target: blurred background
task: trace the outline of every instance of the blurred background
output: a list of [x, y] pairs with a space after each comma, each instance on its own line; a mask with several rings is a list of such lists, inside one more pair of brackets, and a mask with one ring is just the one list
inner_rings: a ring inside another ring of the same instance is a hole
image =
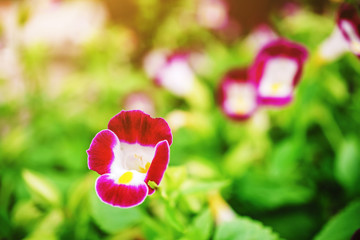
[[[322, 0], [313, 1], [261, 0], [252, 1], [222, 0], [171, 0], [166, 1], [144, 0], [106, 0], [102, 1], [74, 0], [0, 0], [0, 239], [315, 239], [348, 239], [360, 226], [360, 139], [359, 135], [360, 113], [360, 62], [352, 53], [324, 52], [320, 48], [336, 28], [336, 12], [341, 2]], [[88, 169], [86, 151], [96, 133], [106, 128], [109, 120], [123, 109], [141, 109], [152, 116], [165, 118], [172, 129], [174, 140], [171, 149], [170, 165], [160, 186], [160, 191], [148, 197], [142, 205], [129, 209], [114, 208], [101, 202], [95, 194], [94, 183], [98, 175]], [[283, 108], [262, 107], [247, 121], [236, 122], [224, 115], [217, 103], [216, 94], [221, 78], [230, 68], [250, 66], [261, 46], [279, 36], [298, 42], [307, 47], [310, 56], [292, 102]], [[157, 85], [152, 72], [157, 62], [156, 53], [187, 52], [186, 67], [181, 76], [190, 76], [190, 82], [175, 88]]]

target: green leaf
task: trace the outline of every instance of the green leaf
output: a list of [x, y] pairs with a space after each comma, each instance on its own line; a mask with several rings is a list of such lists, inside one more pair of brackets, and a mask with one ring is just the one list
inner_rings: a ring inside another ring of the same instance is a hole
[[60, 196], [60, 194], [53, 184], [50, 182], [44, 177], [39, 174], [36, 173], [29, 170], [24, 170], [22, 173], [23, 178], [31, 193], [34, 196], [35, 200], [39, 201], [42, 203], [49, 203], [53, 205], [59, 205], [61, 201]]
[[192, 179], [188, 180], [182, 185], [181, 193], [184, 194], [188, 194], [203, 193], [208, 192], [212, 190], [217, 190], [229, 185], [230, 181], [226, 180], [220, 181], [209, 181], [191, 180]]
[[270, 209], [279, 207], [288, 204], [299, 204], [307, 202], [313, 195], [314, 193], [313, 189], [307, 186], [299, 184], [293, 180], [289, 178], [275, 178], [267, 176], [257, 175], [249, 175], [244, 178], [240, 182], [236, 184], [238, 187], [237, 196], [244, 201], [246, 201], [259, 208], [266, 208]]
[[142, 220], [142, 231], [147, 239], [164, 239], [164, 236], [166, 236], [166, 239], [176, 239], [172, 236], [175, 234], [170, 227], [164, 227], [164, 223], [152, 217], [145, 215], [143, 219]]
[[298, 164], [299, 149], [298, 145], [300, 145], [295, 141], [288, 140], [284, 140], [284, 141], [276, 145], [271, 161], [270, 169], [271, 173], [277, 176], [279, 176], [294, 175], [296, 172], [296, 168]]
[[42, 217], [43, 213], [38, 209], [33, 201], [29, 200], [27, 201], [21, 201], [17, 202], [13, 210], [12, 215], [12, 223], [16, 226], [22, 226], [25, 228], [29, 228], [31, 227]]
[[360, 226], [360, 200], [357, 200], [349, 205], [343, 210], [331, 219], [314, 239], [317, 240], [337, 240], [350, 239], [352, 235]]
[[27, 240], [46, 239], [57, 239], [56, 234], [57, 236], [57, 232], [60, 228], [65, 219], [64, 214], [60, 209], [53, 209], [39, 222], [37, 223], [35, 228], [31, 233], [30, 235], [26, 237]]
[[91, 214], [96, 224], [104, 231], [108, 233], [115, 233], [123, 229], [140, 222], [142, 218], [142, 214], [139, 206], [125, 209], [112, 206], [102, 202], [98, 197], [94, 191], [90, 191], [90, 208]]
[[184, 229], [184, 220], [179, 210], [178, 212], [172, 205], [168, 202], [165, 203], [165, 209], [164, 207], [165, 212], [164, 213], [165, 219], [168, 225], [172, 227], [177, 231], [182, 233]]
[[359, 191], [358, 185], [360, 182], [360, 174], [359, 176], [360, 168], [360, 154], [358, 141], [354, 138], [350, 138], [343, 142], [341, 146], [335, 161], [335, 175], [337, 179], [349, 192], [353, 192], [357, 190]]
[[255, 240], [259, 239], [264, 240], [274, 240], [279, 239], [279, 236], [275, 233], [270, 228], [263, 225], [259, 222], [246, 217], [239, 217], [229, 222], [225, 222], [220, 225], [216, 230], [214, 240]]
[[211, 213], [209, 209], [207, 209], [201, 213], [197, 216], [194, 219], [187, 233], [186, 238], [187, 239], [207, 240], [210, 237], [212, 228], [213, 228], [213, 222]]

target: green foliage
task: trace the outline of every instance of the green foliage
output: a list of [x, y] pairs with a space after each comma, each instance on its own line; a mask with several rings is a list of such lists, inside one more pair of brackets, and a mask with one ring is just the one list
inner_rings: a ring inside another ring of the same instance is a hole
[[348, 205], [346, 208], [341, 211], [331, 219], [314, 239], [317, 240], [331, 240], [350, 239], [354, 232], [359, 229], [360, 223], [360, 201], [357, 200]]
[[[309, 57], [291, 103], [281, 108], [260, 107], [250, 120], [239, 122], [228, 119], [217, 104], [217, 89], [223, 74], [231, 68], [250, 66], [257, 53], [248, 45], [246, 32], [236, 37], [227, 35], [233, 29], [209, 30], [197, 24], [197, 1], [187, 0], [168, 1], [138, 0], [116, 2], [129, 5], [126, 14], [114, 15], [98, 34], [76, 46], [76, 50], [71, 52], [72, 44], [67, 42], [59, 49], [54, 49], [45, 43], [25, 45], [22, 32], [34, 11], [25, 0], [0, 5], [0, 239], [171, 239], [219, 240], [224, 239], [317, 239], [348, 239], [359, 226], [360, 206], [360, 138], [358, 133], [360, 124], [360, 60], [349, 52], [328, 63], [318, 59], [319, 46], [331, 33], [335, 26], [335, 3], [328, 7], [324, 14], [314, 14], [305, 3], [300, 10], [289, 16], [274, 12], [272, 17], [273, 27], [278, 34], [305, 45], [309, 50]], [[98, 174], [88, 169], [86, 152], [94, 135], [106, 127], [110, 118], [126, 107], [125, 99], [134, 92], [145, 92], [155, 107], [153, 117], [162, 117], [171, 124], [173, 135], [170, 163], [160, 185], [149, 183], [156, 191], [138, 207], [122, 209], [105, 204], [96, 196], [94, 185]], [[206, 59], [202, 71], [197, 71], [193, 92], [181, 98], [154, 84], [145, 74], [142, 64], [146, 52], [159, 47], [175, 50], [194, 50]], [[229, 211], [238, 217], [219, 223], [216, 210]], [[214, 210], [211, 205], [213, 193], [219, 193], [225, 202]], [[5, 12], [11, 15], [13, 10], [17, 26], [13, 29], [3, 19]], [[132, 21], [122, 22], [122, 17], [128, 14]], [[177, 117], [175, 123], [170, 121], [174, 113]]]
[[360, 156], [360, 145], [356, 137], [352, 137], [344, 141], [338, 152], [337, 158], [335, 160], [335, 175], [337, 179], [346, 189], [350, 193], [360, 192], [359, 186], [360, 180], [360, 160], [359, 162]]
[[114, 233], [118, 232], [123, 229], [134, 225], [135, 224], [140, 222], [142, 218], [142, 212], [138, 207], [126, 209], [115, 208], [109, 205], [104, 203], [96, 196], [95, 192], [91, 191], [90, 194], [90, 207], [91, 215], [98, 226], [104, 231], [108, 233]]
[[230, 222], [226, 222], [219, 226], [215, 234], [214, 240], [244, 240], [260, 239], [269, 240], [276, 240], [281, 239], [268, 227], [266, 227], [259, 222], [253, 220], [246, 217], [238, 217]]
[[210, 238], [212, 232], [213, 226], [213, 222], [211, 214], [212, 213], [208, 210], [202, 211], [204, 212], [199, 213], [199, 215], [194, 218], [190, 226], [189, 227], [188, 231], [185, 235], [184, 239], [192, 239], [205, 240]]

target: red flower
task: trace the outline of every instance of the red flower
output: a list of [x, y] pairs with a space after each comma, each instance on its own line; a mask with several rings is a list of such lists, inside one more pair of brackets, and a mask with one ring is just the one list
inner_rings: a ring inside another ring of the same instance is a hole
[[97, 194], [102, 201], [111, 205], [125, 208], [135, 206], [141, 204], [147, 196], [155, 192], [148, 184], [149, 180], [159, 184], [168, 165], [169, 159], [169, 146], [172, 142], [172, 136], [170, 128], [164, 119], [160, 118], [153, 118], [139, 110], [122, 111], [111, 119], [108, 125], [108, 129], [100, 131], [94, 138], [88, 150], [88, 168], [102, 175], [96, 180], [96, 190]]

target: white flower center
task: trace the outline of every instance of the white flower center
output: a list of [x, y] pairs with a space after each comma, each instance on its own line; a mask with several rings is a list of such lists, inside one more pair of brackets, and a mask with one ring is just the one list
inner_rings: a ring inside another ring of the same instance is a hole
[[260, 83], [259, 90], [259, 94], [264, 97], [285, 97], [290, 95], [293, 88], [292, 84], [298, 67], [297, 63], [293, 60], [283, 57], [277, 57], [279, 58], [272, 59], [268, 61], [265, 67], [263, 76]]
[[112, 177], [117, 183], [122, 184], [130, 184], [134, 183], [143, 182], [146, 176], [148, 170], [155, 154], [155, 147], [143, 146], [136, 144], [121, 143], [114, 146], [115, 159], [112, 164], [110, 169], [110, 173]]
[[231, 83], [226, 86], [226, 98], [224, 102], [224, 107], [226, 112], [230, 114], [240, 114], [240, 115], [249, 113], [256, 108], [256, 91], [254, 86], [250, 84], [244, 83]]

